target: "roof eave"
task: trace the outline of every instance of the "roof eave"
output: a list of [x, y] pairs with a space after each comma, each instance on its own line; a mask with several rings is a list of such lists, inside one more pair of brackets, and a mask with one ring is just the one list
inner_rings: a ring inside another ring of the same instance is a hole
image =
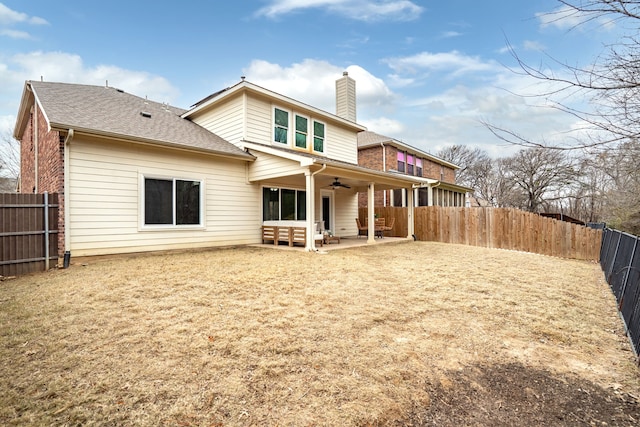
[[79, 128], [72, 125], [60, 123], [51, 123], [52, 130], [62, 131], [66, 131], [70, 129], [74, 130], [75, 135], [82, 134], [138, 143], [148, 145], [158, 146], [183, 151], [210, 154], [232, 159], [248, 161], [254, 161], [256, 157], [243, 151], [240, 153], [236, 154], [223, 151], [189, 146], [180, 145], [170, 142], [151, 139], [138, 137], [129, 135], [125, 135], [93, 129]]
[[454, 169], [460, 169], [460, 166], [439, 158], [438, 157], [423, 151], [417, 148], [402, 142], [393, 138], [389, 138], [383, 139], [374, 142], [362, 144], [358, 144], [358, 149], [365, 148], [375, 147], [381, 144], [392, 145], [398, 146], [402, 148], [413, 152], [418, 153], [422, 156], [440, 164], [447, 166]]
[[36, 100], [28, 80], [26, 81], [23, 88], [23, 92], [20, 103], [16, 120], [15, 126], [13, 132], [13, 137], [17, 140], [21, 140], [25, 129], [27, 125], [32, 103]]
[[345, 119], [341, 117], [286, 96], [254, 84], [244, 80], [235, 85], [219, 92], [208, 100], [181, 115], [182, 118], [187, 118], [206, 109], [210, 106], [242, 90], [251, 91], [293, 106], [297, 108], [310, 111], [329, 120], [339, 123], [358, 131], [367, 131], [366, 127], [357, 123]]

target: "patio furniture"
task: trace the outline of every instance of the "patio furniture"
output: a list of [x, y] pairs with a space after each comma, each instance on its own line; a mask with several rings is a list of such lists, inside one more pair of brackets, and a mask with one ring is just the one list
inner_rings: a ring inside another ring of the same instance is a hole
[[388, 224], [384, 225], [383, 229], [383, 233], [385, 231], [390, 231], [392, 230], [395, 223], [395, 217], [391, 217], [391, 218]]
[[357, 227], [358, 229], [358, 233], [357, 237], [359, 238], [361, 235], [366, 236], [368, 235], [368, 227], [362, 225], [360, 222], [359, 218], [356, 218]]
[[325, 234], [324, 237], [324, 242], [325, 244], [329, 244], [332, 242], [340, 243], [340, 237], [338, 236], [327, 234]]
[[374, 218], [374, 228], [375, 236], [377, 237], [384, 238], [383, 234], [385, 230], [385, 218], [378, 217], [380, 218]]

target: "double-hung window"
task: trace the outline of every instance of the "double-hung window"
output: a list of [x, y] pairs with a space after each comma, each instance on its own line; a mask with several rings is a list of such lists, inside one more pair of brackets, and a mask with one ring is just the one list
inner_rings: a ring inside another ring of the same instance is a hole
[[421, 158], [416, 158], [416, 175], [420, 177], [424, 176], [423, 175], [423, 159]]
[[324, 151], [325, 130], [325, 126], [322, 122], [313, 121], [313, 151], [323, 153]]
[[400, 172], [404, 173], [405, 171], [405, 153], [403, 152], [398, 152], [397, 155], [397, 168], [398, 172]]
[[412, 155], [407, 155], [407, 169], [406, 173], [409, 175], [414, 175], [414, 156]]
[[202, 225], [202, 182], [197, 180], [154, 178], [144, 177], [144, 226], [189, 226]]
[[274, 141], [279, 143], [288, 144], [289, 118], [289, 114], [287, 111], [276, 108], [274, 110]]
[[307, 149], [308, 131], [308, 120], [306, 117], [295, 115], [295, 147]]

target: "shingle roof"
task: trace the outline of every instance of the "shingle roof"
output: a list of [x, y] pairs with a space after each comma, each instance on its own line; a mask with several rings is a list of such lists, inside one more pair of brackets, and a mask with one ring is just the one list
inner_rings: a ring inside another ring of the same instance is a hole
[[140, 139], [148, 142], [183, 148], [206, 151], [248, 159], [254, 159], [238, 147], [189, 120], [180, 117], [186, 110], [141, 98], [112, 87], [31, 81], [30, 84], [52, 128], [72, 128], [77, 132], [82, 131], [126, 138]]

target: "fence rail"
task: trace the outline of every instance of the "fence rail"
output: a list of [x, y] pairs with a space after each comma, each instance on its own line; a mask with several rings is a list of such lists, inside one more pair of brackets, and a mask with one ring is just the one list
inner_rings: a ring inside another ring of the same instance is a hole
[[[602, 231], [571, 223], [543, 217], [539, 215], [514, 209], [496, 208], [471, 208], [430, 206], [414, 208], [415, 235], [418, 240], [431, 241], [524, 251], [559, 257], [595, 261], [599, 260], [602, 235]], [[375, 207], [375, 213], [386, 218], [396, 216], [396, 221], [391, 236], [407, 236], [407, 208], [391, 207]], [[361, 221], [366, 217], [367, 209], [360, 208], [359, 213]]]
[[604, 232], [601, 250], [600, 262], [604, 275], [612, 290], [618, 303], [618, 309], [623, 320], [629, 337], [636, 355], [640, 356], [640, 246], [638, 237], [612, 229], [606, 228]]
[[56, 263], [58, 256], [58, 194], [32, 194], [0, 193], [0, 276], [9, 276], [25, 274], [48, 269], [51, 263]]

